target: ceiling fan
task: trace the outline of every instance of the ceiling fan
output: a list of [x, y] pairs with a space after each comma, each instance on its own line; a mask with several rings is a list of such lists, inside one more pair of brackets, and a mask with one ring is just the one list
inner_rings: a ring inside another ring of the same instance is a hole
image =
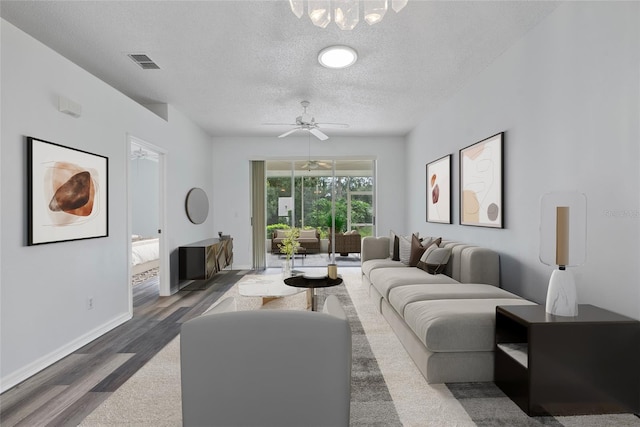
[[310, 105], [310, 101], [301, 101], [301, 105], [303, 108], [303, 114], [297, 117], [294, 123], [265, 123], [265, 125], [283, 125], [294, 126], [293, 128], [278, 136], [279, 138], [283, 138], [299, 130], [305, 130], [320, 140], [324, 141], [329, 138], [327, 135], [322, 132], [319, 128], [325, 126], [347, 128], [350, 126], [344, 123], [319, 123], [314, 120], [316, 119], [307, 113], [307, 109]]
[[301, 166], [301, 169], [311, 170], [322, 169], [329, 169], [333, 166], [329, 163], [328, 163], [316, 160], [308, 160], [306, 163]]
[[145, 149], [139, 146], [131, 144], [130, 159], [133, 160], [143, 160], [158, 161], [158, 154], [151, 151]]
[[132, 146], [132, 149], [130, 155], [130, 159], [135, 160], [141, 159], [145, 159], [148, 155], [148, 152], [147, 152], [140, 147], [140, 148], [134, 150]]

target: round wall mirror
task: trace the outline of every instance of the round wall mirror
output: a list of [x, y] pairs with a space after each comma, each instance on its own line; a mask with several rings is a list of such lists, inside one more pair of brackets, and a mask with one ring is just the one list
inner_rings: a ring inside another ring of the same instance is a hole
[[209, 202], [205, 191], [200, 188], [192, 188], [188, 193], [186, 199], [186, 212], [190, 221], [195, 224], [201, 224], [206, 220], [209, 210]]

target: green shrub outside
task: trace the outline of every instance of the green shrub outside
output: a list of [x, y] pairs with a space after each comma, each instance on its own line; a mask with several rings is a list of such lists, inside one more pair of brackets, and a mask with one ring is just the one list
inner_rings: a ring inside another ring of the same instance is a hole
[[[287, 224], [283, 223], [277, 223], [275, 224], [271, 224], [266, 227], [267, 239], [271, 239], [274, 231], [280, 229], [288, 229], [292, 228]], [[307, 230], [310, 229], [316, 229], [313, 227], [309, 226], [305, 226], [303, 229]]]

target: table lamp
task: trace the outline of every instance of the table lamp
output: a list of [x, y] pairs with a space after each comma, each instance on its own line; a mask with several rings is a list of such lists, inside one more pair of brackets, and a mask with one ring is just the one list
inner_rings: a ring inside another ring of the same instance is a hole
[[544, 264], [557, 267], [551, 274], [547, 292], [546, 305], [546, 312], [553, 315], [573, 317], [578, 315], [577, 294], [575, 280], [572, 272], [566, 267], [573, 267], [583, 264], [586, 258], [586, 195], [572, 190], [571, 192], [554, 192], [545, 194], [541, 200], [540, 237], [540, 259]]

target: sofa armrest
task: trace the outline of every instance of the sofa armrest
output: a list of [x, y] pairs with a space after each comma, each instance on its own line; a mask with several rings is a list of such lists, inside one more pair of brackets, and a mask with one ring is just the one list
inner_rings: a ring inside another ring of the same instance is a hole
[[362, 244], [361, 261], [364, 262], [371, 259], [382, 259], [389, 258], [390, 251], [389, 248], [390, 248], [389, 237], [384, 236], [382, 237], [367, 236], [362, 239]]
[[488, 248], [476, 247], [465, 247], [461, 253], [461, 262], [460, 281], [463, 283], [478, 283], [487, 284], [500, 287], [500, 258], [498, 253]]

